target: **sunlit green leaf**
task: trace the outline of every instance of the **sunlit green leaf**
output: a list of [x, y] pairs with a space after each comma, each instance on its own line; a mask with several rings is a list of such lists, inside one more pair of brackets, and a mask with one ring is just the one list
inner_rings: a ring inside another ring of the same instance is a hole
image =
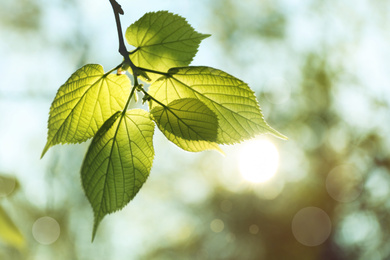
[[213, 149], [221, 150], [216, 143], [218, 131], [218, 120], [216, 114], [211, 110], [202, 102], [199, 99], [187, 98], [172, 101], [166, 106], [157, 105], [150, 111], [155, 121], [159, 128], [169, 140], [185, 150], [194, 152]]
[[48, 124], [48, 134], [47, 143], [42, 153], [42, 157], [51, 146], [58, 144], [83, 142], [91, 138], [109, 117], [116, 111], [123, 109], [130, 92], [130, 83], [129, 78], [125, 75], [119, 75], [113, 74], [105, 75], [101, 65], [93, 64], [88, 64], [76, 71], [59, 89], [50, 109], [50, 114]]
[[25, 240], [23, 236], [12, 220], [1, 206], [0, 207], [0, 236], [1, 240], [8, 244], [16, 248], [20, 249], [24, 246], [25, 242]]
[[[183, 17], [164, 11], [146, 13], [143, 17], [127, 28], [126, 35], [127, 42], [132, 45], [138, 48], [130, 54], [130, 58], [136, 66], [163, 72], [167, 72], [170, 68], [189, 65], [196, 54], [201, 41], [210, 36], [199, 33], [194, 30]], [[159, 77], [152, 74], [148, 74], [153, 81]]]
[[153, 140], [154, 128], [154, 124], [150, 117], [149, 113], [141, 109], [133, 109], [124, 114], [118, 112], [105, 122], [94, 137], [84, 160], [81, 171], [82, 183], [87, 197], [93, 209], [95, 217], [93, 232], [94, 237], [99, 224], [105, 215], [123, 208], [138, 192], [149, 175], [151, 169], [154, 156]]
[[[152, 84], [149, 89], [149, 94], [161, 102], [166, 105], [177, 99], [188, 98], [198, 99], [208, 106], [218, 117], [218, 134], [216, 142], [220, 144], [230, 144], [254, 137], [255, 135], [269, 133], [281, 138], [286, 138], [269, 126], [265, 121], [254, 93], [247, 84], [236, 78], [226, 73], [219, 70], [207, 67], [184, 67], [169, 70], [170, 75], [162, 78]], [[157, 105], [152, 102], [152, 108]]]

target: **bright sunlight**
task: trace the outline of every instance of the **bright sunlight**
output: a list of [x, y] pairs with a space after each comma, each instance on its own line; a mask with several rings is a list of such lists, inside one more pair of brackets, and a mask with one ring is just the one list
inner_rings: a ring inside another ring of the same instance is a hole
[[277, 149], [273, 143], [266, 139], [256, 139], [251, 141], [247, 141], [241, 148], [238, 155], [238, 164], [239, 170], [244, 179], [251, 182], [256, 183], [260, 183], [265, 182], [270, 179], [274, 176], [278, 167], [279, 155]]

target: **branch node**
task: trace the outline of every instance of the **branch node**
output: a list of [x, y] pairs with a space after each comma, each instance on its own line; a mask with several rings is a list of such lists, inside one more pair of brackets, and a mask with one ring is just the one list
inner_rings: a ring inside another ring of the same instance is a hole
[[122, 15], [124, 14], [124, 12], [120, 4], [118, 3], [114, 0], [110, 0], [110, 2], [114, 10], [114, 12], [116, 12]]

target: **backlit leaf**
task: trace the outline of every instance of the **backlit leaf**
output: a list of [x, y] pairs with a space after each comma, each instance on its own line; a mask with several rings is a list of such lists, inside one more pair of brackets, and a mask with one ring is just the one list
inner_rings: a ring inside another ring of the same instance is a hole
[[217, 140], [218, 128], [218, 120], [216, 114], [211, 110], [202, 102], [198, 99], [188, 98], [178, 99], [171, 102], [166, 106], [157, 105], [150, 111], [158, 127], [168, 139], [183, 149], [189, 151], [195, 152], [213, 149], [220, 150], [219, 146], [214, 142]]
[[48, 132], [47, 143], [42, 153], [42, 157], [51, 146], [58, 144], [83, 142], [91, 138], [109, 117], [117, 111], [123, 109], [130, 92], [130, 81], [126, 75], [117, 75], [113, 74], [105, 75], [101, 65], [93, 64], [88, 64], [76, 71], [59, 89], [51, 106], [48, 124]]
[[[126, 39], [129, 44], [138, 48], [130, 54], [130, 58], [136, 66], [158, 71], [165, 72], [174, 67], [185, 66], [189, 65], [196, 54], [201, 41], [209, 36], [195, 31], [191, 26], [183, 17], [164, 11], [147, 13], [141, 18], [126, 29]], [[152, 80], [156, 80], [159, 76], [148, 74]]]
[[105, 122], [94, 137], [84, 160], [81, 171], [82, 183], [87, 197], [93, 209], [95, 218], [93, 232], [93, 239], [99, 224], [105, 215], [116, 211], [123, 208], [138, 192], [149, 175], [151, 169], [154, 156], [153, 140], [154, 128], [154, 124], [150, 117], [149, 113], [141, 109], [133, 109], [124, 114], [118, 112]]
[[[254, 93], [247, 84], [236, 78], [222, 71], [207, 67], [182, 67], [169, 70], [170, 76], [166, 76], [161, 78], [150, 86], [149, 90], [149, 94], [164, 104], [168, 104], [175, 100], [185, 98], [199, 99], [213, 111], [218, 116], [218, 134], [216, 142], [220, 144], [233, 144], [253, 137], [256, 135], [269, 133], [281, 138], [285, 139], [285, 137], [269, 126], [265, 121]], [[152, 102], [152, 109], [157, 105]]]

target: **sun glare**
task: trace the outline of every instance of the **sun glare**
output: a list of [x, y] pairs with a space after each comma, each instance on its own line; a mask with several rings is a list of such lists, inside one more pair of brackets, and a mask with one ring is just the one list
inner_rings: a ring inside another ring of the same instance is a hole
[[279, 155], [277, 149], [273, 143], [266, 139], [258, 139], [246, 142], [239, 151], [238, 158], [238, 164], [239, 170], [244, 179], [251, 182], [256, 183], [266, 182], [274, 176], [278, 167]]

